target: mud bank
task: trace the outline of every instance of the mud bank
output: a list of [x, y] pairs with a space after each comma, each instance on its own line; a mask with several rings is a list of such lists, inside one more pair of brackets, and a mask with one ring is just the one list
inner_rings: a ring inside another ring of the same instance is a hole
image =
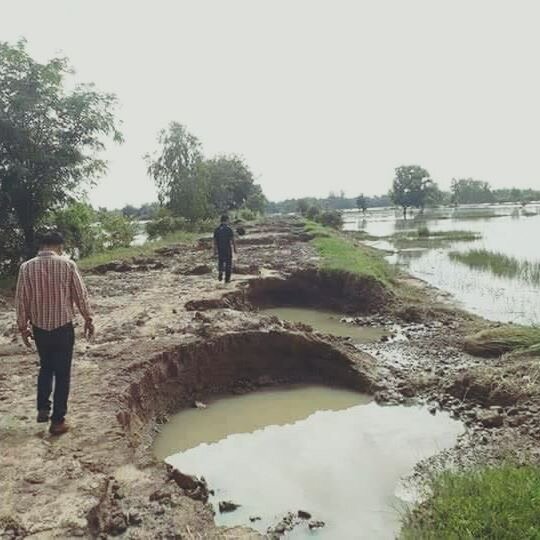
[[125, 429], [131, 444], [141, 460], [149, 458], [148, 449], [151, 445], [155, 430], [155, 425], [166, 421], [167, 416], [185, 407], [192, 407], [196, 401], [203, 401], [212, 395], [231, 393], [244, 393], [275, 384], [302, 382], [323, 383], [370, 393], [377, 389], [374, 358], [346, 344], [331, 344], [316, 336], [294, 329], [287, 330], [274, 324], [265, 324], [263, 329], [212, 337], [202, 343], [198, 341], [174, 347], [158, 354], [119, 373], [119, 379], [131, 381], [128, 386], [119, 387], [117, 420]]
[[[287, 221], [273, 221], [248, 229], [236, 263], [242, 269], [228, 289], [217, 283], [211, 252], [203, 242], [195, 246], [178, 245], [161, 250], [149, 259], [126, 261], [85, 274], [96, 312], [97, 338], [91, 343], [77, 340], [69, 415], [73, 430], [62, 438], [53, 438], [34, 420], [36, 357], [25, 350], [16, 337], [13, 306], [10, 299], [0, 302], [0, 461], [0, 535], [4, 538], [200, 538], [258, 538], [253, 530], [216, 528], [211, 508], [206, 502], [204, 481], [171, 471], [154, 460], [149, 449], [157, 428], [173, 413], [209, 395], [257, 390], [261, 386], [285, 382], [321, 382], [369, 392], [381, 403], [428, 402], [435, 413], [441, 408], [466, 421], [469, 430], [454, 449], [439, 457], [440, 464], [496, 461], [508, 447], [528, 459], [538, 454], [538, 394], [531, 385], [529, 393], [511, 393], [501, 404], [494, 392], [488, 400], [483, 397], [501, 374], [502, 363], [492, 362], [493, 374], [484, 373], [484, 362], [462, 353], [463, 336], [470, 330], [471, 318], [448, 305], [442, 310], [436, 292], [416, 282], [421, 300], [407, 305], [368, 281], [345, 275], [332, 277], [318, 270], [318, 255], [299, 227]], [[347, 339], [315, 334], [308, 326], [288, 323], [257, 313], [257, 307], [282, 305], [323, 307], [353, 314], [356, 324], [386, 326], [396, 339], [355, 348]], [[507, 380], [518, 384], [524, 373], [516, 369]], [[430, 463], [418, 466], [420, 478]], [[205, 272], [192, 271], [206, 265]]]

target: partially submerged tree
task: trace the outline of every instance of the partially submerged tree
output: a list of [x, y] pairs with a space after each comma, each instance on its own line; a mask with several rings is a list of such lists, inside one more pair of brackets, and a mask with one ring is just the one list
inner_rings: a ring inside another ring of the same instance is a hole
[[49, 210], [62, 205], [85, 186], [91, 183], [106, 170], [106, 162], [98, 156], [104, 148], [104, 137], [111, 136], [118, 142], [122, 140], [114, 114], [117, 98], [112, 94], [99, 93], [92, 85], [77, 85], [73, 91], [64, 90], [65, 77], [72, 72], [65, 58], [55, 58], [43, 64], [37, 62], [27, 53], [25, 41], [20, 41], [15, 46], [0, 41], [0, 188], [2, 211], [10, 214], [21, 234], [27, 256], [34, 248], [35, 232]]
[[361, 194], [357, 197], [356, 202], [356, 204], [358, 209], [365, 213], [367, 209], [367, 201], [363, 194]]
[[[451, 200], [454, 205], [465, 204], [473, 204], [492, 203], [496, 200], [488, 182], [477, 180], [471, 178], [463, 179], [456, 179], [452, 179], [451, 188], [452, 195]], [[518, 191], [516, 200], [519, 200], [519, 189]]]
[[429, 194], [433, 191], [434, 183], [427, 171], [421, 167], [416, 165], [400, 166], [395, 169], [395, 176], [390, 194], [392, 201], [397, 205], [402, 207], [405, 220], [408, 208], [415, 207], [423, 211], [427, 203]]

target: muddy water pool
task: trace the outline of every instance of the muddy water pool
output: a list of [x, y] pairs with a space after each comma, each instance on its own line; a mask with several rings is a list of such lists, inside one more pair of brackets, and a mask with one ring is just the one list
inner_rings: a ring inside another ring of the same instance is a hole
[[[463, 430], [462, 425], [443, 413], [432, 417], [425, 408], [400, 406], [384, 407], [376, 404], [367, 396], [346, 390], [319, 386], [295, 386], [258, 392], [244, 396], [221, 398], [209, 403], [206, 409], [187, 410], [175, 415], [158, 436], [154, 449], [156, 456], [183, 471], [205, 477], [216, 494], [210, 498], [216, 509], [216, 523], [223, 525], [248, 525], [264, 533], [288, 512], [302, 509], [311, 513], [313, 518], [327, 523], [325, 528], [312, 533], [305, 522], [286, 536], [296, 538], [393, 539], [399, 529], [400, 513], [411, 500], [411, 494], [399, 480], [410, 473], [417, 462], [444, 449], [452, 447]], [[232, 501], [242, 506], [234, 512], [221, 514], [217, 510], [218, 501]], [[252, 523], [250, 517], [262, 518]]]
[[341, 322], [343, 316], [336, 313], [320, 310], [306, 308], [284, 307], [279, 307], [275, 308], [262, 309], [259, 313], [277, 316], [278, 318], [292, 322], [299, 322], [310, 325], [313, 329], [323, 333], [331, 334], [343, 337], [350, 337], [354, 343], [360, 344], [377, 342], [388, 333], [385, 329], [378, 327], [359, 326], [351, 323]]
[[[395, 254], [389, 257], [389, 261], [405, 267], [410, 273], [451, 294], [467, 309], [493, 320], [526, 324], [540, 324], [540, 284], [530, 282], [517, 275], [513, 277], [502, 277], [494, 274], [488, 270], [471, 268], [465, 264], [450, 258], [449, 252], [467, 252], [473, 249], [481, 249], [515, 258], [518, 262], [540, 263], [540, 243], [537, 238], [540, 233], [540, 205], [531, 204], [524, 209], [516, 205], [504, 205], [443, 209], [427, 214], [423, 220], [413, 219], [404, 220], [397, 216], [393, 210], [370, 210], [365, 217], [359, 212], [345, 212], [345, 230], [362, 230], [382, 240], [370, 242], [374, 247], [395, 250]], [[465, 230], [480, 233], [481, 239], [468, 242], [452, 242], [426, 241], [409, 248], [400, 247], [392, 239], [384, 238], [395, 233], [417, 230], [423, 224], [433, 231]]]

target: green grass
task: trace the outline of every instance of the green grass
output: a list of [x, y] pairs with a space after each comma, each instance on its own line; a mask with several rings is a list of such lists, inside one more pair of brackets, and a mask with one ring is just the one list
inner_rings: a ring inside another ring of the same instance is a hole
[[510, 465], [464, 473], [443, 473], [434, 479], [432, 487], [433, 495], [428, 501], [407, 515], [400, 535], [403, 540], [460, 540], [465, 539], [484, 540], [511, 540], [540, 539], [540, 468], [531, 466], [522, 467]]
[[477, 356], [490, 357], [500, 356], [500, 355], [511, 352], [524, 352], [528, 351], [532, 353], [540, 347], [540, 327], [530, 326], [507, 325], [495, 328], [486, 329], [467, 337], [464, 342], [464, 350], [469, 353]]
[[322, 268], [328, 270], [335, 270], [346, 271], [357, 275], [373, 277], [386, 286], [390, 286], [395, 275], [395, 270], [383, 257], [381, 253], [376, 250], [358, 244], [336, 232], [324, 227], [308, 224], [305, 231], [323, 233], [315, 236], [312, 242], [322, 259]]
[[475, 249], [465, 252], [461, 252], [453, 251], [448, 254], [451, 260], [460, 262], [474, 269], [488, 271], [497, 276], [509, 278], [519, 278], [533, 284], [540, 284], [540, 263], [520, 260], [501, 253], [489, 251], [484, 249]]
[[192, 243], [198, 238], [202, 236], [201, 233], [181, 232], [176, 232], [155, 241], [148, 241], [140, 246], [133, 246], [114, 249], [103, 252], [81, 259], [78, 263], [79, 267], [84, 270], [113, 261], [126, 259], [138, 256], [151, 256], [155, 250], [159, 248], [174, 244], [183, 243]]

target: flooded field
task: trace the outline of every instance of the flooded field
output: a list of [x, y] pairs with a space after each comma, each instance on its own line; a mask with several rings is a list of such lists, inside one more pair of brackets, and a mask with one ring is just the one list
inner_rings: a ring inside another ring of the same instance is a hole
[[[405, 267], [409, 272], [435, 286], [452, 294], [465, 308], [493, 320], [531, 324], [540, 324], [540, 243], [537, 238], [540, 233], [540, 204], [531, 204], [523, 208], [517, 205], [501, 205], [427, 211], [424, 218], [403, 219], [391, 209], [374, 210], [367, 212], [365, 216], [358, 212], [348, 212], [344, 213], [346, 230], [360, 230], [380, 239], [367, 242], [375, 247], [393, 251], [388, 260]], [[420, 227], [426, 227], [430, 232], [453, 231], [468, 231], [477, 233], [478, 239], [468, 241], [439, 238], [413, 238]], [[396, 236], [410, 233], [410, 238], [406, 241]]]
[[[215, 493], [211, 500], [217, 509], [219, 501], [231, 501], [242, 506], [232, 513], [216, 513], [216, 521], [223, 525], [248, 525], [262, 532], [279, 522], [287, 512], [306, 511], [327, 525], [315, 534], [319, 538], [393, 539], [399, 528], [400, 513], [412, 497], [399, 480], [410, 473], [418, 461], [454, 445], [463, 427], [445, 414], [431, 415], [422, 407], [383, 407], [371, 402], [369, 397], [349, 391], [319, 386], [294, 386], [215, 400], [207, 408], [183, 411], [171, 419], [157, 438], [154, 449], [156, 455], [182, 471], [204, 476]], [[291, 538], [314, 538], [305, 521], [287, 535]], [[252, 522], [249, 518], [261, 518]]]
[[300, 322], [308, 325], [317, 331], [342, 337], [350, 337], [355, 344], [371, 343], [379, 341], [387, 332], [382, 328], [374, 327], [360, 326], [345, 322], [341, 322], [344, 316], [331, 312], [306, 308], [284, 307], [277, 307], [260, 310], [263, 314], [276, 316], [281, 319], [293, 322]]

